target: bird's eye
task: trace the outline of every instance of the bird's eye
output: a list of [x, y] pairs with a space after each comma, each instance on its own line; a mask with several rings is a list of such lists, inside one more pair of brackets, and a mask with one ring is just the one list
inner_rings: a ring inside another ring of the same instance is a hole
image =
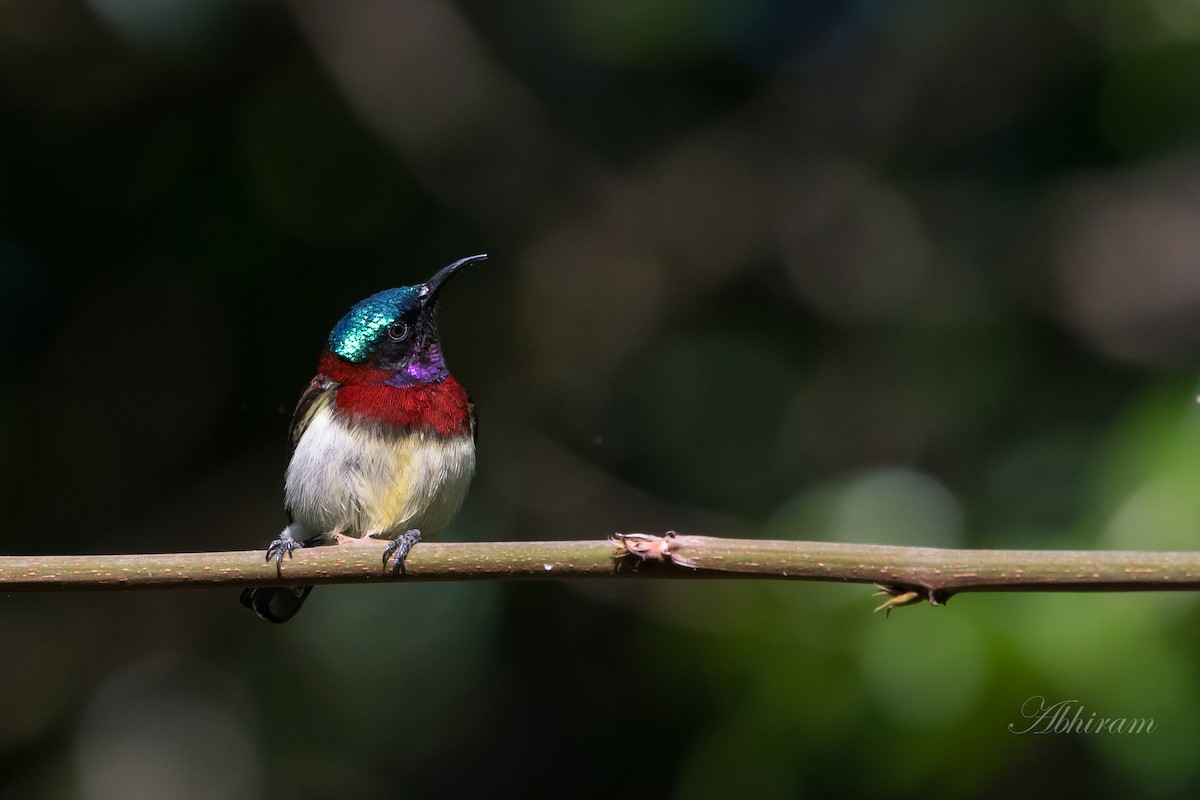
[[408, 335], [408, 326], [402, 322], [397, 321], [387, 326], [387, 336], [393, 341], [401, 341]]

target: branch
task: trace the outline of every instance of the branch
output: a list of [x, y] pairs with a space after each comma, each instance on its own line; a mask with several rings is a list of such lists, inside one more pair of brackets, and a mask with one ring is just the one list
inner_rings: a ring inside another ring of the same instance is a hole
[[417, 544], [409, 554], [404, 574], [394, 575], [382, 569], [382, 542], [302, 549], [282, 564], [282, 578], [259, 551], [168, 554], [0, 557], [0, 591], [143, 589], [491, 579], [634, 578], [757, 578], [877, 584], [889, 598], [880, 609], [924, 601], [940, 604], [956, 593], [971, 591], [1131, 591], [1200, 589], [1200, 552], [965, 550], [797, 541], [730, 539], [669, 533], [664, 536], [618, 534], [608, 541], [562, 541]]

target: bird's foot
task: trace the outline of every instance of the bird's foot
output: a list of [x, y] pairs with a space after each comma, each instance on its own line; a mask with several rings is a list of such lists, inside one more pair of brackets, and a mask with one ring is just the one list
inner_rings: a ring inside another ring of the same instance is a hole
[[412, 547], [421, 540], [421, 532], [416, 529], [410, 529], [389, 542], [385, 550], [382, 559], [385, 571], [390, 567], [392, 573], [403, 573], [405, 561]]
[[281, 565], [284, 555], [291, 559], [294, 550], [305, 547], [304, 543], [294, 538], [293, 531], [297, 526], [293, 524], [288, 526], [281, 532], [280, 536], [271, 542], [267, 549], [265, 558], [266, 562], [275, 559], [277, 570], [277, 576], [282, 577]]

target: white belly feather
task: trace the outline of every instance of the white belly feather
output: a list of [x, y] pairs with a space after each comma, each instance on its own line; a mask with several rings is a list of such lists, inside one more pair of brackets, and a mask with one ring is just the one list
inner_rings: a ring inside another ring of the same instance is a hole
[[418, 529], [426, 539], [449, 522], [464, 500], [475, 467], [474, 442], [469, 431], [460, 436], [444, 437], [425, 432], [402, 432], [385, 436], [350, 427], [331, 412], [329, 396], [318, 400], [308, 425], [297, 444], [286, 474], [285, 501], [296, 523], [303, 527], [305, 535], [334, 532], [356, 537], [371, 535], [390, 539], [410, 529]]

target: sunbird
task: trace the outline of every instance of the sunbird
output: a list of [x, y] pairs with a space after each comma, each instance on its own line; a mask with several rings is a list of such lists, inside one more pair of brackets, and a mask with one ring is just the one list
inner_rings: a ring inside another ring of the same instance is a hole
[[[296, 549], [316, 545], [348, 545], [384, 539], [383, 568], [400, 571], [411, 548], [449, 523], [463, 502], [475, 470], [476, 418], [472, 399], [446, 367], [433, 314], [441, 289], [467, 266], [487, 259], [482, 253], [455, 261], [421, 284], [385, 290], [358, 302], [334, 327], [319, 360], [317, 374], [299, 400], [291, 425], [292, 455], [285, 475], [285, 508], [290, 522], [265, 551], [282, 577], [283, 559]], [[240, 595], [242, 604], [270, 622], [283, 623], [297, 614], [313, 586], [249, 588]]]

